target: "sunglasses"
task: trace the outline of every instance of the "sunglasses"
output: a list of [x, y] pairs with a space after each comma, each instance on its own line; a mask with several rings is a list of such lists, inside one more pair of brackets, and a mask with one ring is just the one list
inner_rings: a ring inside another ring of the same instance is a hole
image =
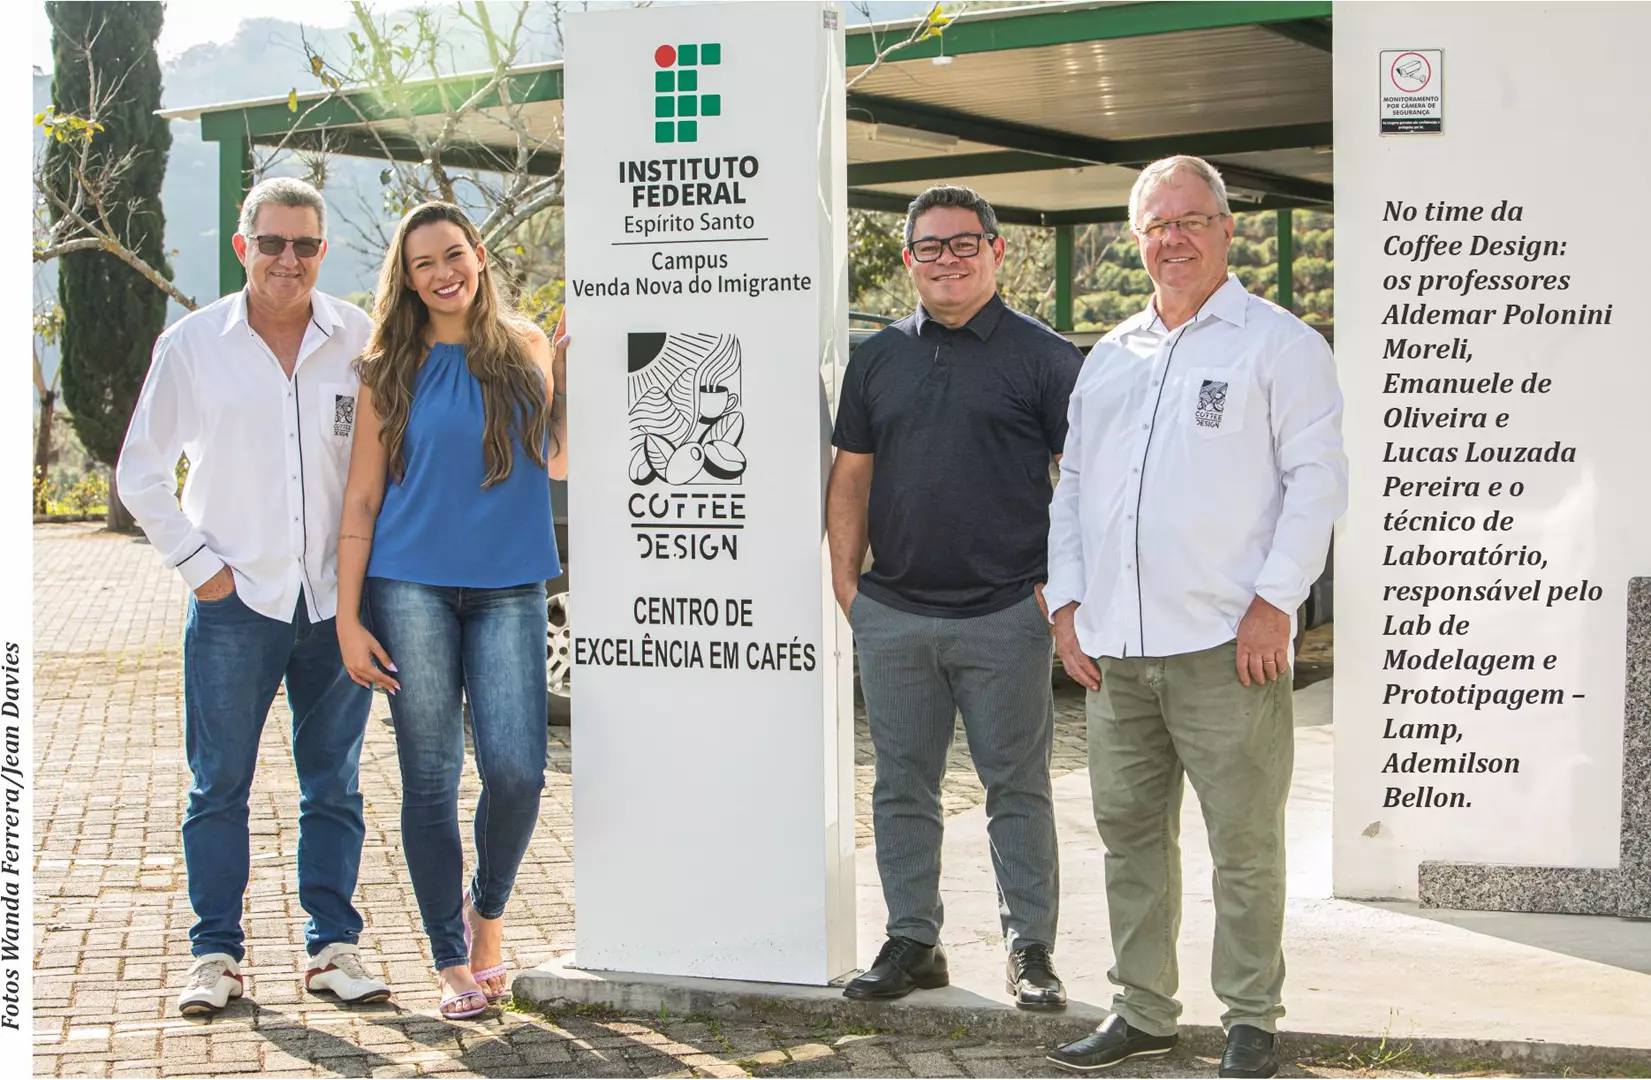
[[312, 258], [319, 254], [323, 239], [309, 237], [292, 239], [272, 234], [264, 234], [249, 237], [256, 245], [260, 253], [266, 256], [277, 257], [283, 254], [288, 244], [292, 246], [295, 255], [302, 259]]

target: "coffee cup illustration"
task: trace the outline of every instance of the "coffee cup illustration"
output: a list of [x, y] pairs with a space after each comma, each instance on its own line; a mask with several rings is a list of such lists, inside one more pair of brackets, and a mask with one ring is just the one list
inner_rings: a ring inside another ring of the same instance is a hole
[[724, 385], [700, 385], [699, 390], [699, 400], [700, 420], [708, 423], [718, 419], [738, 405], [740, 398], [738, 394], [728, 391]]

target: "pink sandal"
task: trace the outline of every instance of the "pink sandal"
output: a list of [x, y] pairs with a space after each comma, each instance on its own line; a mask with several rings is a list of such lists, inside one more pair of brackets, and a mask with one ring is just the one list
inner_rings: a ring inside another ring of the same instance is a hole
[[[439, 1009], [442, 1018], [450, 1020], [460, 1020], [473, 1018], [488, 1010], [491, 1001], [482, 990], [468, 990], [444, 999], [440, 1002]], [[482, 1003], [473, 1009], [449, 1011], [449, 1005], [472, 999], [478, 1000]]]
[[[480, 986], [488, 979], [506, 975], [508, 970], [504, 962], [479, 971], [473, 971], [472, 976]], [[512, 996], [513, 992], [507, 982], [505, 989], [495, 994], [486, 992], [485, 985], [482, 992], [490, 1004]], [[464, 929], [464, 942], [468, 957], [472, 944], [472, 931], [467, 913], [461, 913]], [[467, 887], [463, 894], [464, 907], [470, 911], [475, 910]]]

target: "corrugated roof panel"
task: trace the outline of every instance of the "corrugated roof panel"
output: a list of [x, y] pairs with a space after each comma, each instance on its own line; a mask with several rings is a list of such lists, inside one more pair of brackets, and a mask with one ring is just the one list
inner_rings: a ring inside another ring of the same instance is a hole
[[1241, 27], [965, 55], [939, 66], [927, 60], [887, 63], [856, 86], [854, 91], [1024, 125], [1107, 139], [1127, 139], [1329, 121], [1331, 117], [1331, 64], [1329, 54], [1258, 27]]
[[847, 127], [847, 160], [851, 163], [919, 159], [943, 159], [955, 154], [990, 152], [1000, 148], [994, 146], [960, 139], [949, 149], [942, 149], [937, 145], [926, 145], [919, 139], [903, 141], [898, 133], [881, 132], [882, 138], [873, 139], [872, 130], [874, 125], [859, 121], [851, 110]]
[[[950, 178], [944, 182], [971, 187], [995, 205], [1021, 207], [1047, 211], [1087, 209], [1095, 207], [1127, 204], [1129, 193], [1137, 175], [1137, 170], [1111, 166], [1091, 166], [1085, 168]], [[881, 185], [858, 189], [912, 197], [938, 181]]]
[[1325, 183], [1333, 183], [1333, 154], [1312, 149], [1296, 149], [1211, 156], [1210, 160], [1219, 167], [1226, 164]]

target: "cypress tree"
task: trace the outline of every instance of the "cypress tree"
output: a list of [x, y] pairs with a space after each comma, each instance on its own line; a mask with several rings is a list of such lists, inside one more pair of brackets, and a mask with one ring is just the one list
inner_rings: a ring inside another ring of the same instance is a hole
[[[163, 5], [151, 2], [53, 2], [44, 5], [53, 30], [54, 75], [51, 100], [58, 114], [88, 115], [94, 90], [101, 95], [118, 86], [116, 98], [99, 118], [105, 129], [94, 138], [89, 175], [133, 149], [137, 156], [102, 203], [114, 233], [128, 248], [166, 277], [173, 276], [165, 255], [161, 191], [171, 139], [167, 121], [154, 114], [161, 104], [161, 73], [155, 46], [163, 20]], [[166, 322], [167, 296], [113, 254], [94, 250], [67, 254], [58, 261], [58, 293], [63, 316], [61, 346], [63, 399], [81, 442], [98, 461], [114, 466], [148, 367], [153, 343]], [[72, 200], [75, 180], [67, 167], [79, 154], [76, 146], [48, 141], [45, 165], [49, 182], [59, 194]], [[111, 486], [109, 527], [132, 527]], [[84, 49], [90, 44], [90, 72]]]

